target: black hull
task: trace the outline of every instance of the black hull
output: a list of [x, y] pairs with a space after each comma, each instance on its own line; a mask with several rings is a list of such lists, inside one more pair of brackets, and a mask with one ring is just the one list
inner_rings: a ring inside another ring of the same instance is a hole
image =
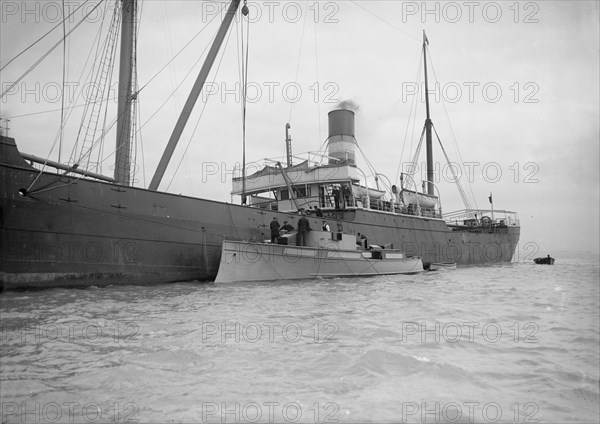
[[542, 265], [554, 265], [555, 261], [555, 259], [550, 257], [546, 257], [544, 258], [535, 258], [534, 260], [535, 264]]
[[[210, 281], [217, 275], [223, 239], [244, 240], [269, 238], [269, 224], [275, 215], [281, 222], [285, 219], [296, 225], [298, 215], [158, 192], [47, 172], [41, 175], [27, 194], [21, 195], [19, 191], [28, 188], [40, 173], [23, 160], [12, 138], [0, 137], [1, 236], [0, 281], [4, 289], [11, 289], [120, 284], [152, 284], [182, 281]], [[422, 256], [424, 262], [455, 262], [460, 265], [511, 261], [519, 239], [520, 229], [517, 225], [501, 228], [494, 232], [454, 231], [442, 220], [368, 210], [330, 212], [329, 223], [332, 230], [366, 234], [372, 244], [391, 244], [409, 254]], [[321, 218], [311, 217], [312, 228], [320, 228]]]

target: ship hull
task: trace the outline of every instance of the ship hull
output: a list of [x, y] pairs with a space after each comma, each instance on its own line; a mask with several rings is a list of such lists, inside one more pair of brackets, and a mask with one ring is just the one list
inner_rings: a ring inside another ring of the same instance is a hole
[[[298, 215], [118, 185], [80, 177], [46, 172], [41, 173], [23, 160], [12, 138], [0, 137], [1, 236], [0, 281], [3, 289], [13, 289], [122, 284], [152, 284], [182, 281], [212, 281], [217, 274], [223, 239], [261, 241], [269, 238], [269, 225], [274, 216], [297, 225]], [[390, 244], [408, 254], [421, 256], [424, 262], [454, 262], [461, 265], [511, 261], [519, 239], [519, 226], [506, 227], [494, 232], [454, 231], [442, 220], [359, 209], [355, 210], [329, 212], [327, 219], [333, 231], [366, 234], [370, 244]], [[312, 228], [320, 228], [322, 218], [310, 217]]]

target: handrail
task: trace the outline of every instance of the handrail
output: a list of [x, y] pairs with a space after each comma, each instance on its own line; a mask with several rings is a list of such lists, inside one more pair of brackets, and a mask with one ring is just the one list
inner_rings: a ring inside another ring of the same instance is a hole
[[[462, 221], [468, 220], [472, 222], [475, 218], [478, 221], [487, 214], [491, 214], [492, 209], [461, 209], [463, 210], [454, 211], [444, 214], [443, 216], [446, 222], [453, 225], [462, 225]], [[493, 213], [497, 215], [503, 215], [503, 218], [497, 218], [493, 221], [501, 221], [508, 220], [509, 225], [520, 225], [520, 221], [518, 217], [518, 213], [514, 211], [493, 209]], [[479, 216], [476, 218], [473, 216]]]

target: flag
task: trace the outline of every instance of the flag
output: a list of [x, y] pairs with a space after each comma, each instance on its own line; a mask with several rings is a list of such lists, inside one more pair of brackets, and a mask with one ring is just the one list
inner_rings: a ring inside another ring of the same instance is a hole
[[488, 197], [490, 204], [493, 204], [492, 194], [491, 192], [489, 197]]

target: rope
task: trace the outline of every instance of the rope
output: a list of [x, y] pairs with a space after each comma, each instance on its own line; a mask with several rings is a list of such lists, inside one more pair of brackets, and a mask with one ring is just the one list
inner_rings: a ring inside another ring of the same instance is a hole
[[[139, 128], [137, 131], [140, 132], [145, 126], [148, 123], [153, 119], [155, 115], [159, 113], [162, 109], [175, 94], [191, 73], [193, 69], [200, 61], [210, 47], [210, 43], [208, 43], [198, 57], [196, 61], [182, 80], [169, 95], [165, 100], [151, 115]], [[183, 52], [200, 33], [216, 18], [217, 14], [206, 25], [168, 62], [152, 77], [138, 90], [138, 94], [155, 79], [179, 54]]]
[[[202, 33], [208, 26], [220, 14], [215, 14], [200, 31], [193, 36], [188, 43], [186, 43], [178, 53], [162, 67], [138, 90], [141, 91], [147, 86], [168, 66]], [[202, 52], [201, 56], [204, 54]], [[204, 49], [206, 50], [208, 47]]]
[[[49, 153], [47, 158], [35, 179], [31, 182], [26, 191], [28, 192], [35, 184], [46, 168], [49, 157], [53, 150], [56, 144], [59, 140], [61, 136], [64, 123], [63, 121], [59, 134], [58, 133], [52, 145]], [[43, 59], [53, 51], [60, 42], [55, 44], [43, 57], [30, 67], [28, 71], [19, 78], [18, 81], [13, 84], [13, 87], [19, 81], [23, 78], [40, 63]], [[63, 41], [88, 17], [102, 2], [98, 2], [94, 8], [63, 37]], [[76, 148], [78, 142], [76, 142], [73, 150], [71, 156], [73, 159], [73, 154]], [[70, 109], [69, 116], [72, 111], [72, 109]], [[88, 104], [85, 104], [86, 108], [87, 108]], [[117, 13], [116, 9], [114, 13]], [[84, 117], [86, 112], [84, 111]], [[81, 132], [81, 126], [79, 132]], [[78, 136], [79, 139], [79, 133]]]
[[[445, 114], [450, 130], [451, 135], [461, 164], [465, 164], [461, 154], [451, 122], [449, 116], [443, 96], [440, 96], [442, 100], [442, 104]], [[467, 186], [475, 204], [476, 208], [478, 208], [476, 198], [474, 195], [471, 185], [467, 177]], [[437, 82], [437, 77], [432, 59], [430, 54], [430, 60], [431, 68], [435, 78]]]
[[61, 157], [63, 140], [64, 118], [64, 110], [65, 106], [64, 102], [65, 97], [64, 95], [65, 91], [66, 73], [66, 20], [64, 16], [65, 5], [64, 0], [62, 0], [62, 12], [63, 18], [62, 22], [63, 34], [63, 46], [62, 81], [61, 109], [61, 115], [60, 136], [58, 158], [58, 163], [62, 162], [61, 161]]
[[[314, 34], [315, 56], [315, 60], [316, 78], [317, 76], [316, 83], [320, 85], [319, 70], [318, 49], [317, 26], [316, 24], [313, 26], [314, 30]], [[320, 99], [317, 99], [317, 120], [319, 127], [319, 138], [323, 138], [322, 137], [321, 103]], [[305, 20], [308, 15], [308, 13], [305, 13]], [[319, 87], [317, 92], [321, 92], [320, 91]]]
[[[194, 128], [187, 143], [182, 156], [167, 186], [166, 190], [168, 190], [173, 182], [176, 175], [183, 161], [186, 157], [186, 154], [193, 138], [197, 130], [200, 123], [200, 120], [209, 101], [204, 102]], [[218, 74], [224, 55], [225, 48], [221, 50], [221, 56], [214, 75]], [[226, 38], [225, 42], [225, 46], [227, 46], [231, 35], [231, 31], [229, 31]], [[199, 59], [196, 64], [200, 61], [200, 57]], [[191, 68], [188, 74], [191, 73]]]
[[421, 42], [422, 41], [407, 32], [403, 30], [386, 20], [377, 15], [371, 11], [365, 8], [359, 4], [355, 1], [351, 1], [354, 5], [360, 8], [373, 16], [379, 20], [383, 22], [389, 26], [411, 38], [419, 42]]
[[[58, 27], [63, 24], [63, 39], [64, 37], [64, 25], [67, 19], [74, 15], [80, 8], [91, 0], [86, 0], [80, 5], [75, 9], [73, 11], [68, 17], [64, 17], [64, 0], [62, 1], [63, 8], [63, 20], [56, 25], [30, 45], [11, 59], [3, 66], [0, 69], [2, 71], [15, 60], [34, 46], [48, 35]], [[100, 0], [99, 4], [105, 0]]]
[[[60, 107], [59, 109], [53, 109], [37, 112], [28, 113], [19, 115], [8, 116], [9, 119], [25, 117], [48, 113], [57, 112], [61, 111]], [[88, 63], [92, 55], [93, 49], [90, 49], [89, 53], [83, 66], [82, 71], [79, 77], [79, 80], [83, 80], [82, 79], [83, 74], [87, 68]], [[97, 32], [92, 45], [93, 47], [98, 42], [102, 31], [102, 23]], [[74, 109], [88, 106], [87, 103], [71, 106], [68, 108], [70, 116]], [[102, 13], [104, 23], [104, 18], [107, 14]], [[81, 90], [77, 96], [77, 97], [81, 97]], [[107, 6], [110, 3], [106, 3]], [[70, 118], [67, 116], [67, 120]]]
[[[111, 82], [114, 69], [113, 66], [117, 44], [116, 42], [121, 15], [122, 8], [115, 7], [107, 37], [103, 46], [101, 55], [96, 57], [95, 63], [100, 62], [96, 70], [96, 74], [94, 80], [94, 87], [98, 90], [94, 92], [93, 101], [89, 102], [83, 114], [75, 145], [79, 144], [80, 137], [83, 136], [79, 156], [76, 163], [82, 163], [85, 156], [89, 157], [93, 148], [97, 145], [94, 140], [98, 131], [99, 118], [103, 107], [104, 100], [104, 94]], [[103, 125], [99, 128], [104, 128], [106, 123], [108, 108], [104, 105], [104, 114]], [[104, 130], [100, 132], [100, 140], [103, 140], [103, 136]], [[86, 144], [90, 144], [90, 148], [85, 152]], [[86, 164], [86, 171], [89, 167], [89, 159]], [[75, 157], [76, 152], [72, 152], [73, 160]], [[87, 124], [83, 135], [84, 124]], [[108, 89], [107, 96], [110, 91]]]
[[[304, 13], [304, 18], [303, 23], [300, 43], [300, 47], [298, 51], [298, 56], [295, 75], [294, 83], [297, 83], [300, 66], [301, 60], [301, 56], [304, 40], [305, 29], [308, 13]], [[291, 119], [295, 103], [291, 101], [289, 114], [288, 118], [288, 122], [291, 122]]]
[[419, 142], [415, 151], [413, 158], [410, 163], [410, 170], [407, 174], [412, 176], [415, 175], [418, 163], [418, 157], [420, 156], [420, 152], [426, 131], [426, 126], [424, 126], [421, 134]]
[[[51, 53], [64, 41], [61, 39], [56, 43], [37, 61], [29, 68], [14, 82], [0, 95], [0, 98], [4, 97], [10, 91], [24, 78], [32, 71]], [[101, 0], [96, 6], [71, 29], [66, 35], [67, 37], [74, 31], [86, 20], [89, 15], [95, 11], [102, 2]]]
[[[412, 132], [411, 143], [409, 151], [412, 151], [413, 144], [414, 138], [414, 133], [416, 125], [416, 119], [412, 120], [413, 111], [414, 110], [415, 118], [416, 116], [417, 102], [418, 96], [413, 96], [410, 109], [406, 127], [405, 132], [399, 163], [397, 172], [396, 181], [398, 181], [402, 170], [402, 162], [407, 140], [410, 125], [412, 121]], [[422, 52], [419, 55], [419, 59], [418, 61], [419, 65], [417, 71], [417, 75], [415, 79], [418, 88], [420, 84], [420, 78], [422, 66], [422, 61], [420, 60]]]
[[453, 167], [450, 165], [450, 161], [448, 156], [442, 144], [436, 129], [433, 127], [436, 137], [439, 143], [443, 153], [449, 166], [453, 176], [453, 178], [456, 184], [460, 195], [466, 208], [470, 210], [472, 209], [471, 205], [462, 187], [458, 178], [457, 177]]

